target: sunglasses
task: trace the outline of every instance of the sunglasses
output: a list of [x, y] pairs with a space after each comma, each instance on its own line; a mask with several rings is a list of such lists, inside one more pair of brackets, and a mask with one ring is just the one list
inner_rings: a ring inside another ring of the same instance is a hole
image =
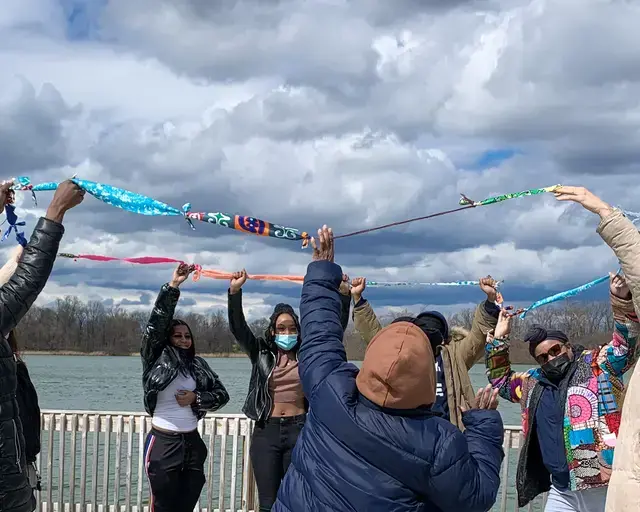
[[549, 361], [549, 357], [555, 358], [562, 353], [565, 347], [563, 344], [558, 343], [549, 348], [549, 350], [545, 353], [540, 354], [535, 357], [536, 361], [541, 365], [543, 365]]

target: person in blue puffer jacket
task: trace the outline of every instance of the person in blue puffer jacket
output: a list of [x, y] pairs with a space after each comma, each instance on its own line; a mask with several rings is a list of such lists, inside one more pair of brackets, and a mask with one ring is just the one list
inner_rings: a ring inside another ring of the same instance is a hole
[[342, 277], [342, 269], [335, 263], [332, 231], [325, 226], [318, 233], [318, 241], [312, 239], [313, 261], [308, 267], [303, 286], [300, 306], [302, 339], [298, 357], [300, 374], [304, 392], [310, 403], [308, 417], [293, 452], [291, 464], [279, 490], [272, 512], [326, 511], [375, 512], [487, 512], [495, 502], [500, 482], [499, 471], [503, 456], [503, 424], [497, 408], [497, 395], [487, 388], [479, 391], [475, 408], [463, 412], [464, 433], [447, 421], [434, 415], [429, 409], [435, 400], [436, 385], [433, 354], [427, 335], [411, 322], [395, 322], [379, 332], [369, 344], [361, 370], [347, 362], [340, 319], [341, 304], [338, 290]]

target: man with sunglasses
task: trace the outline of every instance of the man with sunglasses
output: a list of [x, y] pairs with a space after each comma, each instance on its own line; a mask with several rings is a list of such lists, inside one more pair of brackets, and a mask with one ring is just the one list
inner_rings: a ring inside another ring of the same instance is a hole
[[607, 487], [611, 474], [624, 394], [623, 375], [636, 363], [638, 353], [636, 349], [640, 329], [629, 286], [621, 275], [610, 274], [610, 296], [615, 323], [612, 342], [590, 350], [571, 342], [564, 332], [535, 325], [526, 332], [524, 341], [528, 343], [530, 354], [540, 366], [523, 373], [513, 371], [509, 359], [510, 315], [502, 311], [494, 335], [488, 335], [486, 350], [486, 366], [490, 383], [506, 399], [521, 405], [524, 442], [521, 449], [516, 478], [519, 507], [523, 507], [540, 494], [549, 491], [545, 512], [604, 512]]

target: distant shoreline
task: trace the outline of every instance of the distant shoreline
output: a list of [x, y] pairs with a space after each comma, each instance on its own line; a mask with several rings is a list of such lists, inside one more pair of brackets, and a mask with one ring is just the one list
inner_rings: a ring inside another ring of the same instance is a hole
[[[21, 355], [27, 356], [34, 355], [59, 356], [98, 356], [121, 357], [140, 357], [140, 353], [120, 354], [110, 354], [106, 352], [87, 352], [63, 350], [55, 351], [54, 350], [48, 351], [36, 351], [26, 350], [21, 352]], [[198, 355], [205, 358], [243, 358], [248, 357], [243, 353], [203, 353]]]

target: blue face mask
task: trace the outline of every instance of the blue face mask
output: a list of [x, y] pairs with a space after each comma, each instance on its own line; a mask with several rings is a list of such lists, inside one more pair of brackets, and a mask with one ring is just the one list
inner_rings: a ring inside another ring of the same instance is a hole
[[292, 349], [296, 344], [298, 340], [297, 334], [277, 334], [275, 337], [275, 342], [279, 348], [283, 350], [288, 351]]

